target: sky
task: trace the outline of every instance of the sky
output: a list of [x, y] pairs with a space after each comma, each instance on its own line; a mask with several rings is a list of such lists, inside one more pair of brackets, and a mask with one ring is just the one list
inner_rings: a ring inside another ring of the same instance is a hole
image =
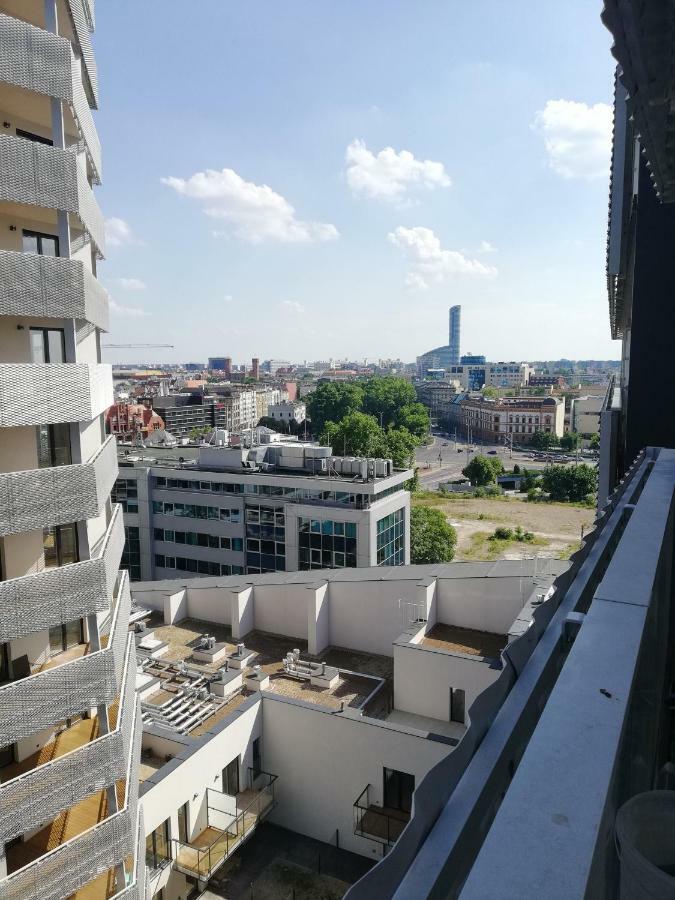
[[94, 43], [99, 68], [100, 110], [95, 114], [104, 152], [103, 184], [96, 193], [107, 221], [107, 254], [98, 271], [111, 296], [111, 330], [103, 343], [168, 343], [175, 349], [104, 351], [107, 361], [200, 361], [217, 354], [243, 364], [252, 357], [302, 360], [400, 358], [406, 361], [447, 341], [447, 309], [462, 305], [462, 352], [482, 353], [489, 359], [619, 358], [619, 344], [610, 339], [605, 269], [613, 65], [610, 36], [599, 21], [601, 2], [518, 0], [224, 0], [105, 0], [97, 4]]

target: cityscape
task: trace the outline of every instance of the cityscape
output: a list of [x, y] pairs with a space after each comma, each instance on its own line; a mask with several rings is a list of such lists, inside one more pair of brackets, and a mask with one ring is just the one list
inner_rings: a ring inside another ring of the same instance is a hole
[[[197, 11], [167, 0], [160, 13], [126, 0], [0, 0], [0, 900], [418, 900], [422, 898], [633, 900], [675, 896], [675, 426], [668, 407], [673, 392], [675, 189], [675, 21], [669, 0], [575, 2], [545, 18], [529, 0], [527, 30], [493, 0], [472, 9], [386, 5], [326, 10], [293, 0], [283, 12], [267, 2], [236, 10], [208, 0]], [[454, 137], [430, 104], [452, 96]], [[441, 33], [458, 27], [450, 58]], [[402, 58], [416, 62], [404, 86]], [[489, 14], [498, 40], [482, 33]]]

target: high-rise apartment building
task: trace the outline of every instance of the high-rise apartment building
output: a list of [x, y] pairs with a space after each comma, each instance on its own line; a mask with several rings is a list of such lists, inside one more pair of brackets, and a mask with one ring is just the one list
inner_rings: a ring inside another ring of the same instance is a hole
[[0, 291], [0, 897], [27, 900], [73, 897], [144, 897], [143, 832], [137, 811], [140, 720], [136, 713], [133, 639], [128, 633], [130, 598], [127, 573], [118, 573], [124, 536], [121, 510], [111, 505], [110, 494], [117, 472], [115, 437], [105, 438], [103, 414], [113, 399], [110, 367], [100, 363], [100, 335], [108, 323], [108, 297], [95, 277], [104, 242], [103, 218], [92, 191], [101, 174], [100, 145], [90, 110], [97, 107], [97, 74], [91, 44], [94, 17], [93, 0], [0, 0]]
[[451, 365], [458, 365], [460, 361], [461, 322], [461, 305], [454, 305], [449, 310], [449, 339], [448, 346], [450, 351], [449, 360]]

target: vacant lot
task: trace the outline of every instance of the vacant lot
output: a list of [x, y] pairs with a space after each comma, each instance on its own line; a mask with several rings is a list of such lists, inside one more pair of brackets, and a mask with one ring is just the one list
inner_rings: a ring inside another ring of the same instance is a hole
[[[530, 503], [517, 497], [505, 496], [501, 498], [468, 498], [444, 497], [437, 493], [427, 492], [413, 497], [413, 505], [431, 506], [444, 512], [449, 522], [455, 526], [458, 539], [455, 560], [508, 559], [536, 556], [565, 558], [577, 549], [583, 527], [584, 535], [593, 527], [595, 510], [562, 503]], [[489, 541], [489, 537], [498, 526], [514, 529], [518, 526], [534, 534], [535, 538], [531, 544], [514, 541]]]

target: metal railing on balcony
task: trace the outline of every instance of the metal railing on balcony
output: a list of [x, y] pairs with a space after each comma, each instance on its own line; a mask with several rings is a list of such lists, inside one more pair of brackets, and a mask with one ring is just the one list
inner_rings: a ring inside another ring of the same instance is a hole
[[97, 67], [93, 52], [90, 35], [90, 27], [93, 23], [93, 17], [91, 7], [89, 7], [88, 16], [84, 4], [89, 0], [67, 0], [67, 4], [71, 17], [77, 42], [82, 58], [84, 75], [89, 89], [91, 106], [98, 107], [98, 86]]
[[109, 364], [68, 363], [64, 364], [26, 364], [0, 364], [0, 428], [75, 422], [90, 422], [113, 404], [112, 369]]
[[123, 678], [115, 727], [66, 754], [36, 767], [0, 785], [0, 842], [6, 842], [38, 826], [92, 794], [124, 777], [128, 763], [135, 710], [135, 658], [133, 637], [128, 635], [123, 667]]
[[41, 528], [46, 525], [60, 525], [97, 517], [109, 496], [117, 476], [117, 463], [116, 442], [114, 436], [110, 436], [88, 462], [81, 464], [50, 467], [0, 475], [0, 536], [19, 533]]
[[6, 746], [82, 712], [103, 703], [108, 704], [117, 696], [121, 685], [131, 600], [127, 572], [122, 572], [118, 582], [116, 602], [106, 646], [99, 650], [17, 681], [0, 686], [0, 746]]
[[354, 803], [354, 834], [370, 839], [389, 846], [397, 841], [410, 819], [410, 812], [383, 807], [372, 799], [374, 791], [372, 785], [368, 784], [364, 790]]
[[138, 888], [144, 884], [143, 874], [144, 868], [142, 850], [145, 836], [139, 837], [138, 798], [138, 770], [142, 733], [140, 714], [137, 709], [134, 718], [131, 739], [131, 750], [126, 771], [126, 789], [122, 808], [87, 830], [58, 846], [0, 881], [0, 900], [43, 900], [48, 897], [67, 897], [132, 855], [136, 857], [136, 883], [129, 886], [120, 885], [120, 893], [127, 900], [143, 897]]
[[88, 182], [84, 164], [75, 153], [10, 135], [0, 134], [0, 169], [4, 175], [0, 183], [0, 200], [68, 212], [78, 217], [100, 254], [104, 254], [104, 223], [103, 216]]
[[172, 853], [176, 869], [200, 880], [207, 880], [252, 833], [260, 822], [271, 812], [275, 805], [275, 783], [278, 776], [262, 771], [254, 772], [249, 770], [249, 788], [235, 797], [207, 787], [207, 827], [190, 842], [183, 842], [176, 838], [172, 839]]
[[63, 100], [69, 104], [76, 124], [80, 132], [96, 181], [101, 182], [101, 150], [100, 143], [82, 81], [81, 64], [76, 58], [67, 39], [0, 12], [0, 43], [3, 47], [3, 53], [0, 59], [0, 81], [27, 90]]
[[109, 326], [109, 304], [107, 292], [80, 260], [45, 256], [14, 251], [0, 250], [0, 315], [42, 318], [72, 318], [86, 321], [105, 331]]
[[124, 527], [121, 507], [116, 505], [104, 537], [92, 551], [92, 558], [68, 565], [45, 569], [41, 572], [0, 582], [0, 641], [9, 641], [66, 622], [70, 622], [109, 609], [114, 592], [124, 544]]

